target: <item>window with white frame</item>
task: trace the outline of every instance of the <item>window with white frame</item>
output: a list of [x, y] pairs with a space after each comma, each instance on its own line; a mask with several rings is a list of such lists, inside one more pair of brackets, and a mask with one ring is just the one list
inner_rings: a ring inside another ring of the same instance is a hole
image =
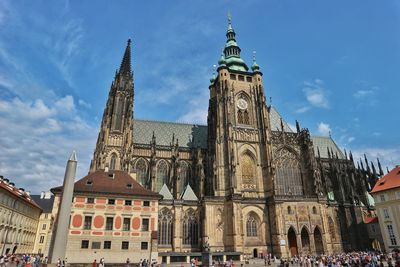
[[393, 226], [389, 224], [388, 226], [387, 224], [387, 228], [389, 236], [389, 237], [391, 244], [391, 245], [396, 246], [397, 244], [397, 242], [396, 237], [394, 233]]
[[384, 208], [383, 211], [384, 217], [385, 219], [389, 219], [390, 218], [388, 209]]

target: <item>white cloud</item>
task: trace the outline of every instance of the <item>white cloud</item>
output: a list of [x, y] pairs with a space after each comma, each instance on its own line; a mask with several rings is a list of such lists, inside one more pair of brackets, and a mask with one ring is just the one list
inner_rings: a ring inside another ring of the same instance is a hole
[[354, 141], [355, 139], [356, 138], [352, 136], [347, 139], [347, 143], [350, 143]]
[[321, 121], [318, 125], [318, 133], [323, 136], [328, 136], [330, 135], [332, 131], [329, 124], [322, 122]]
[[[303, 92], [309, 104], [315, 107], [322, 108], [329, 108], [329, 102], [327, 98], [327, 92], [323, 87], [323, 81], [318, 79], [317, 79], [313, 81], [315, 82], [304, 82], [304, 85]], [[304, 111], [304, 107], [302, 111], [301, 109], [299, 110], [304, 112], [308, 110]]]
[[7, 100], [0, 100], [0, 152], [0, 174], [12, 180], [18, 187], [22, 187], [35, 193], [49, 189], [62, 184], [66, 160], [73, 149], [77, 150], [79, 157], [77, 178], [83, 177], [87, 172], [96, 137], [97, 131], [81, 119], [77, 114], [72, 95], [45, 102], [41, 99], [36, 99], [32, 101], [25, 101], [18, 98]]
[[296, 110], [295, 112], [298, 113], [304, 113], [308, 111], [308, 109], [309, 111], [311, 107], [309, 106], [305, 106], [303, 107], [302, 107]]
[[369, 96], [373, 94], [374, 93], [373, 90], [359, 90], [352, 95], [356, 98], [361, 98]]
[[79, 99], [78, 102], [79, 105], [88, 109], [89, 109], [93, 106], [89, 103], [88, 103], [85, 101], [81, 99]]

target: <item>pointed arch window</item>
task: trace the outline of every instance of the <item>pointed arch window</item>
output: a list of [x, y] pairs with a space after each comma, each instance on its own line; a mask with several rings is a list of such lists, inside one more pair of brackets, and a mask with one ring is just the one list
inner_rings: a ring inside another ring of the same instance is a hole
[[165, 160], [161, 160], [158, 164], [157, 169], [157, 176], [156, 191], [159, 192], [164, 184], [167, 184], [168, 179], [168, 166]]
[[184, 217], [183, 224], [183, 236], [182, 234], [183, 240], [183, 245], [187, 245], [196, 246], [198, 245], [199, 233], [199, 222], [198, 217], [194, 210], [190, 209], [186, 213]]
[[257, 222], [254, 215], [250, 215], [247, 220], [246, 225], [246, 232], [248, 237], [257, 237]]
[[111, 155], [110, 164], [110, 170], [115, 170], [116, 168], [117, 155], [114, 153]]
[[138, 159], [135, 166], [136, 174], [136, 178], [139, 183], [143, 186], [145, 186], [147, 181], [147, 165], [146, 161], [142, 158]]
[[173, 215], [171, 211], [165, 208], [159, 212], [158, 227], [158, 244], [163, 245], [171, 245], [172, 243], [173, 229]]
[[238, 123], [241, 124], [250, 125], [250, 121], [249, 114], [247, 109], [245, 110], [241, 110], [239, 109], [237, 113]]
[[256, 172], [254, 160], [253, 159], [249, 154], [246, 153], [242, 155], [240, 162], [242, 174], [242, 180], [243, 188], [248, 189], [254, 189], [256, 184], [255, 181], [255, 172]]
[[122, 123], [124, 106], [124, 101], [123, 99], [118, 97], [116, 100], [115, 109], [115, 116], [114, 129], [120, 131], [121, 131], [122, 127]]
[[187, 162], [183, 161], [182, 160], [180, 167], [179, 175], [181, 186], [181, 192], [184, 192], [185, 188], [189, 183], [190, 179], [190, 168]]
[[276, 186], [277, 194], [282, 195], [303, 195], [303, 188], [301, 172], [300, 165], [298, 160], [295, 154], [284, 148], [279, 150], [275, 153], [276, 163]]
[[328, 217], [328, 225], [329, 233], [330, 235], [332, 240], [336, 240], [336, 235], [334, 223], [331, 217]]

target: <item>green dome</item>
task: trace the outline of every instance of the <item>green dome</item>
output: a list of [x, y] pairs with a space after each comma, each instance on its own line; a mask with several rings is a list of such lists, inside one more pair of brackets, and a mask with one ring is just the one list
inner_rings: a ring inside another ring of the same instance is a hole
[[224, 54], [222, 53], [220, 58], [218, 62], [219, 66], [226, 66], [226, 62]]
[[260, 68], [258, 64], [254, 61], [251, 67], [251, 69], [254, 71], [252, 72], [257, 71], [260, 69]]
[[226, 58], [226, 64], [230, 70], [231, 69], [241, 71], [247, 71], [248, 69], [248, 68], [246, 64], [242, 58], [234, 56], [230, 56], [232, 57]]

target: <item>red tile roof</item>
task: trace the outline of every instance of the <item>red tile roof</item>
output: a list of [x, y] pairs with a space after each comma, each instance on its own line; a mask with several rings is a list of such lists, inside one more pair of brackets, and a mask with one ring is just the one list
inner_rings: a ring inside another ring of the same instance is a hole
[[370, 193], [374, 193], [390, 189], [396, 188], [400, 188], [400, 166], [397, 166], [387, 174], [378, 180], [378, 181]]
[[366, 224], [378, 222], [378, 217], [370, 217], [364, 216], [364, 223]]
[[[161, 195], [145, 188], [137, 182], [127, 173], [123, 171], [119, 171], [115, 170], [106, 172], [103, 170], [98, 170], [94, 172], [89, 174], [76, 182], [74, 186], [74, 192], [92, 193], [97, 194], [101, 193], [106, 194], [118, 194], [136, 196], [154, 198], [160, 198]], [[60, 186], [50, 190], [54, 193], [61, 192], [63, 186]]]
[[11, 185], [12, 184], [7, 183], [3, 180], [1, 180], [0, 183], [0, 188], [1, 188], [23, 201], [41, 210], [40, 206], [35, 203], [35, 202], [27, 192], [19, 189], [19, 188], [16, 187]]

